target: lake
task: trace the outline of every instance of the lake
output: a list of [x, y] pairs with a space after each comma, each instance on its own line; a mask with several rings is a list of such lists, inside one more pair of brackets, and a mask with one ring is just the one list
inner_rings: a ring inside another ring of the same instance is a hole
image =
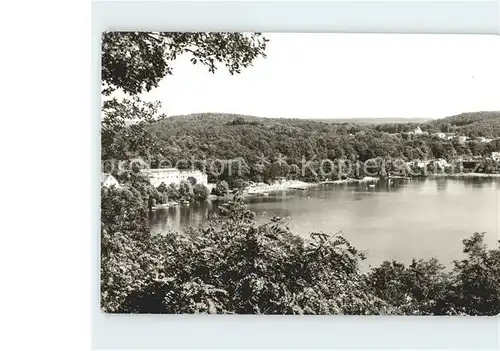
[[[268, 196], [253, 196], [246, 199], [250, 209], [256, 213], [257, 219], [264, 221], [274, 216], [289, 217], [287, 221], [292, 232], [307, 238], [312, 231], [321, 231], [331, 233], [342, 231], [349, 241], [361, 250], [366, 251], [368, 257], [365, 264], [377, 264], [385, 260], [398, 260], [408, 264], [414, 258], [437, 258], [447, 266], [452, 260], [462, 258], [462, 240], [471, 236], [473, 232], [486, 232], [485, 241], [491, 247], [496, 247], [499, 236], [499, 226], [500, 178], [436, 178], [430, 179], [396, 180], [375, 182], [373, 187], [369, 187], [365, 184], [335, 184], [320, 185], [307, 190], [287, 191], [272, 193]], [[198, 225], [206, 221], [209, 215], [217, 211], [218, 202], [207, 201], [203, 203], [193, 203], [189, 205], [160, 210], [152, 213], [150, 219], [152, 234], [169, 230], [177, 231], [191, 225]]]

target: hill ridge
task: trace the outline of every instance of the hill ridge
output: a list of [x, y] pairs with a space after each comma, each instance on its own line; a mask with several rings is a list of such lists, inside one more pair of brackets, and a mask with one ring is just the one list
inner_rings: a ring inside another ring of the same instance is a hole
[[174, 115], [163, 118], [173, 120], [206, 119], [215, 118], [230, 121], [237, 118], [242, 118], [246, 121], [271, 122], [287, 121], [306, 122], [315, 122], [341, 124], [349, 124], [370, 125], [398, 123], [399, 124], [414, 124], [439, 123], [443, 121], [452, 123], [456, 120], [472, 122], [475, 120], [481, 120], [487, 118], [500, 118], [500, 111], [486, 111], [469, 112], [465, 112], [458, 114], [438, 118], [422, 117], [372, 117], [340, 118], [307, 118], [285, 117], [262, 117], [251, 115], [233, 113], [217, 112], [211, 112], [193, 113], [181, 115]]

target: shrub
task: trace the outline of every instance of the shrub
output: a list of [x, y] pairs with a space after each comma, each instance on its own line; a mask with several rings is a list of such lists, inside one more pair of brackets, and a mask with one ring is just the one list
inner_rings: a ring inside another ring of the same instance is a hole
[[292, 234], [284, 222], [277, 217], [264, 224], [256, 224], [255, 215], [240, 200], [222, 205], [221, 214], [208, 225], [182, 233], [166, 233], [136, 240], [128, 234], [116, 232], [102, 259], [102, 307], [107, 312], [158, 313], [254, 313], [277, 314], [375, 314], [396, 313], [396, 309], [375, 296], [368, 290], [359, 269], [359, 261], [364, 257], [340, 235], [312, 234], [310, 239], [306, 240]]
[[202, 184], [195, 184], [193, 188], [194, 197], [198, 200], [206, 200], [209, 194], [207, 187], [206, 187]]
[[145, 205], [140, 193], [134, 189], [103, 189], [101, 244], [101, 306], [104, 311], [118, 313], [223, 313], [268, 314], [396, 314], [422, 315], [443, 314], [493, 315], [500, 313], [500, 249], [488, 250], [483, 242], [483, 234], [476, 233], [469, 239], [464, 240], [465, 260], [454, 262], [454, 269], [448, 273], [437, 260], [415, 260], [408, 266], [398, 262], [386, 262], [367, 273], [361, 273], [360, 262], [365, 258], [341, 234], [312, 233], [307, 240], [293, 234], [282, 219], [276, 217], [265, 223], [256, 222], [254, 213], [250, 211], [239, 197], [221, 206], [220, 213], [205, 225], [179, 233], [149, 234]]
[[468, 256], [460, 261], [454, 261], [453, 278], [453, 284], [447, 297], [447, 301], [452, 307], [456, 313], [470, 315], [496, 315], [500, 313], [500, 248], [488, 249], [484, 243], [484, 233], [479, 233], [475, 232], [471, 238], [463, 240], [464, 248], [464, 252]]
[[228, 184], [226, 181], [218, 181], [214, 189], [213, 190], [213, 194], [219, 196], [223, 196], [227, 195], [229, 189]]

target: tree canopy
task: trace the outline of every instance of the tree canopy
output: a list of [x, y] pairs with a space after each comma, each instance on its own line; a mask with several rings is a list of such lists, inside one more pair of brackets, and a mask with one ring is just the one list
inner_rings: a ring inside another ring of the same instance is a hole
[[[150, 158], [153, 166], [163, 160], [173, 164], [180, 160], [201, 160], [208, 164], [221, 160], [231, 162], [233, 172], [231, 177], [225, 172], [212, 176], [209, 171], [209, 181], [226, 180], [233, 189], [239, 181], [265, 181], [274, 177], [290, 175], [305, 180], [316, 180], [311, 172], [307, 171], [304, 175], [293, 171], [293, 165], [302, 165], [302, 159], [311, 160], [311, 169], [318, 173], [321, 166], [320, 160], [347, 160], [351, 162], [364, 162], [370, 159], [399, 159], [405, 161], [442, 158], [449, 161], [460, 156], [475, 156], [484, 158], [484, 164], [480, 169], [498, 172], [500, 168], [486, 159], [492, 152], [500, 151], [500, 132], [492, 135], [495, 139], [485, 142], [472, 139], [461, 143], [457, 138], [447, 139], [438, 137], [434, 133], [417, 135], [407, 133], [415, 128], [415, 124], [365, 125], [358, 125], [351, 123], [329, 123], [296, 119], [275, 119], [227, 114], [214, 114], [206, 113], [184, 116], [163, 118], [152, 123], [147, 123], [143, 126], [151, 133], [152, 140], [162, 151], [157, 152], [155, 157]], [[500, 114], [489, 118], [489, 125], [477, 122], [473, 124], [477, 131], [484, 133], [494, 131], [493, 126], [500, 125]], [[421, 124], [422, 129], [432, 130], [440, 120]], [[336, 164], [332, 177], [336, 177], [340, 170]], [[267, 161], [260, 164], [261, 157]], [[136, 156], [148, 157], [145, 153]], [[194, 167], [201, 167], [195, 163]]]
[[[458, 314], [491, 315], [500, 313], [500, 250], [485, 248], [482, 234], [476, 233], [464, 242], [465, 260], [454, 262], [453, 272], [445, 272], [437, 260], [415, 260], [409, 267], [397, 262], [386, 262], [366, 274], [359, 269], [364, 256], [341, 235], [312, 232], [308, 240], [293, 234], [282, 219], [274, 218], [264, 223], [258, 222], [240, 199], [222, 205], [220, 215], [205, 225], [185, 232], [149, 235], [148, 210], [158, 201], [173, 198], [203, 198], [208, 195], [205, 190], [186, 181], [178, 186], [163, 184], [156, 190], [135, 168], [114, 174], [123, 186], [119, 188], [101, 189], [101, 304], [103, 311], [117, 313], [218, 313], [309, 314]], [[171, 62], [182, 54], [189, 54], [193, 64], [201, 63], [214, 73], [219, 62], [233, 74], [250, 65], [255, 58], [263, 56], [267, 40], [259, 34], [225, 33], [162, 33], [110, 32], [103, 35], [102, 83], [105, 95], [119, 89], [134, 97], [120, 101], [111, 98], [103, 104], [103, 157], [124, 160], [139, 156], [168, 157], [174, 159], [194, 157], [237, 159], [242, 179], [254, 179], [279, 175], [289, 164], [257, 168], [252, 166], [257, 156], [272, 157], [283, 154], [291, 161], [299, 161], [300, 155], [359, 160], [380, 156], [424, 157], [429, 155], [480, 154], [500, 149], [498, 140], [483, 145], [441, 142], [431, 137], [421, 136], [414, 138], [404, 134], [415, 125], [361, 126], [349, 123], [334, 124], [292, 120], [263, 120], [246, 116], [216, 116], [208, 121], [206, 115], [189, 118], [163, 118], [158, 113], [158, 105], [144, 102], [133, 96], [158, 86], [161, 79], [172, 73]], [[423, 130], [458, 130], [467, 125], [475, 125], [478, 134], [500, 136], [500, 131], [495, 128], [486, 131], [486, 123], [467, 117], [448, 120], [442, 125], [432, 123], [423, 126]], [[220, 194], [226, 193], [228, 186], [222, 174], [217, 186]], [[132, 119], [144, 120], [140, 125], [127, 126], [126, 122]]]
[[101, 155], [103, 160], [115, 159], [124, 160], [139, 156], [154, 155], [163, 151], [156, 147], [154, 139], [141, 123], [128, 126], [131, 121], [151, 122], [162, 118], [160, 102], [144, 102], [137, 95], [157, 87], [160, 81], [167, 76], [173, 74], [171, 63], [181, 55], [189, 55], [192, 63], [205, 65], [213, 74], [220, 65], [225, 66], [230, 74], [239, 74], [242, 69], [250, 66], [255, 59], [265, 56], [265, 51], [268, 40], [259, 33], [195, 32], [197, 33], [179, 32], [104, 32], [102, 38], [102, 68], [101, 79], [103, 90], [103, 96], [110, 96], [115, 90], [120, 89], [132, 97], [119, 100], [115, 98], [104, 99], [102, 108], [103, 116], [101, 126]]
[[259, 33], [195, 32], [105, 32], [102, 37], [102, 81], [105, 86], [103, 93], [108, 94], [118, 88], [131, 95], [142, 93], [158, 86], [161, 79], [173, 73], [171, 63], [181, 55], [188, 54], [193, 65], [199, 63], [207, 66], [210, 72], [216, 72], [218, 62], [226, 67], [230, 74], [240, 73], [242, 68], [250, 66], [255, 59], [260, 56], [265, 57], [267, 39]]

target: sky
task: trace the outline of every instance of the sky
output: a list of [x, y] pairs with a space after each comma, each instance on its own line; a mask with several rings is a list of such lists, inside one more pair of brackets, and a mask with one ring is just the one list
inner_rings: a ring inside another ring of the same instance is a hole
[[266, 52], [267, 58], [257, 59], [252, 66], [243, 70], [241, 74], [231, 76], [223, 66], [212, 75], [205, 66], [191, 64], [188, 56], [182, 56], [173, 62], [174, 74], [163, 79], [159, 87], [141, 96], [147, 100], [161, 100], [164, 112], [169, 116], [205, 112], [223, 112], [268, 117], [311, 118], [362, 118], [405, 117], [440, 118], [464, 112], [500, 110], [500, 37], [489, 35], [423, 35], [385, 34], [322, 34], [272, 33], [264, 35], [270, 39]]

